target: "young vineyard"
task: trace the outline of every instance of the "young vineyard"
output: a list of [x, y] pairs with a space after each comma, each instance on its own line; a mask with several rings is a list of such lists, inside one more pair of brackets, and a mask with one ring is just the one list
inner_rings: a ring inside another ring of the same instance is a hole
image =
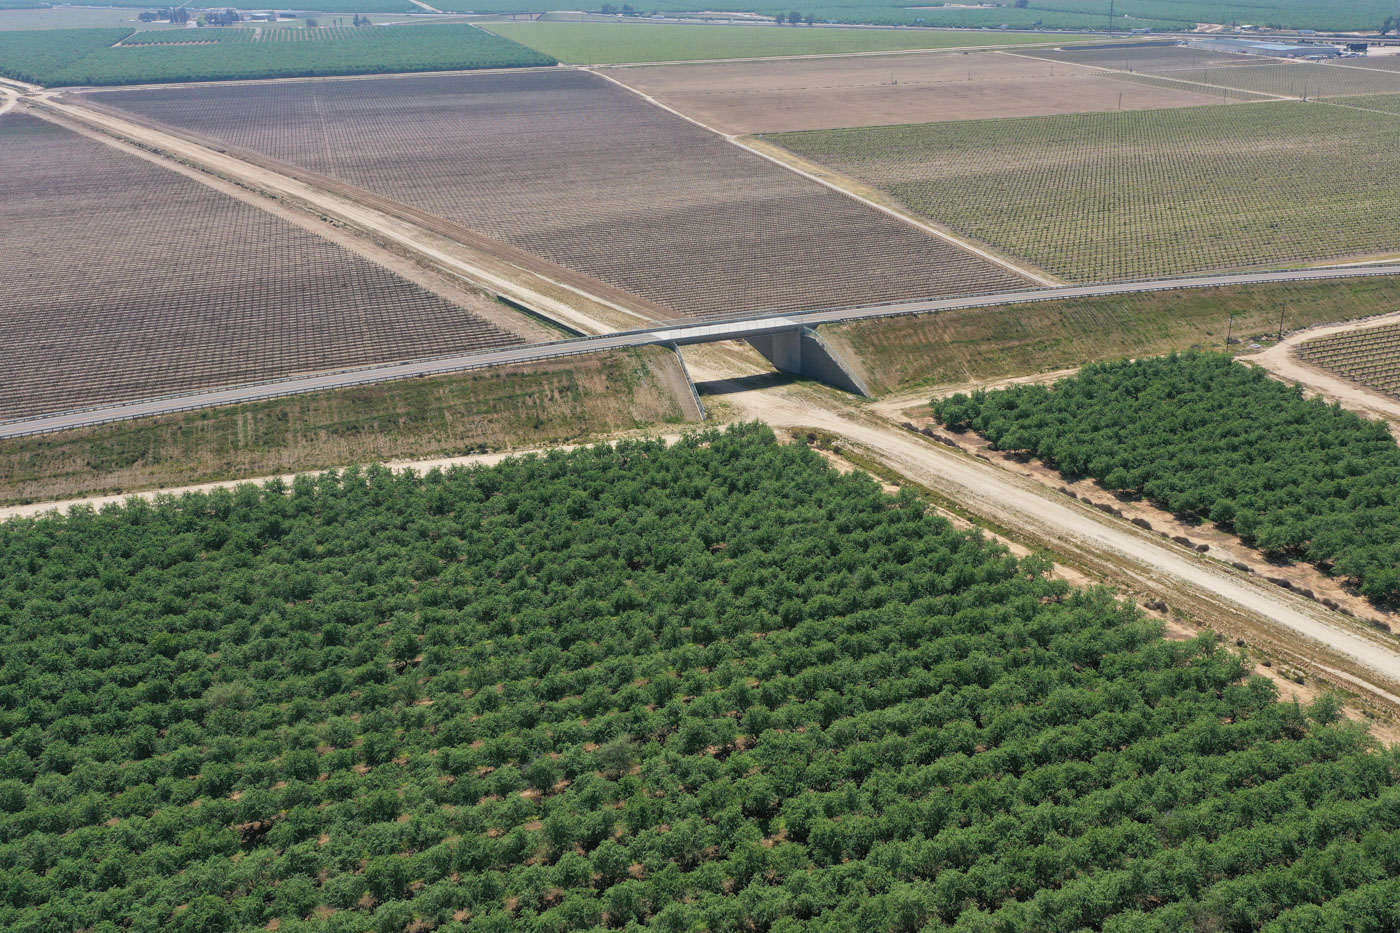
[[495, 238], [685, 315], [710, 316], [761, 310], [799, 310], [1018, 288], [1024, 280], [955, 246], [768, 162], [590, 72], [558, 71], [100, 92], [93, 100], [348, 183]]
[[[325, 27], [324, 36], [318, 29], [248, 28], [153, 31], [132, 35], [130, 30], [31, 31], [0, 35], [0, 74], [48, 85], [103, 85], [450, 70], [506, 68], [557, 64], [553, 58], [467, 24], [349, 27]], [[276, 33], [305, 33], [315, 41], [291, 41]], [[61, 52], [51, 51], [56, 38], [62, 38]]]
[[32, 116], [9, 112], [0, 122], [0, 292], [0, 420], [313, 371], [522, 343], [522, 338], [487, 319], [506, 320], [495, 303], [480, 299], [463, 309], [295, 225], [169, 170]]
[[1386, 325], [1343, 332], [1303, 343], [1297, 349], [1298, 356], [1314, 365], [1369, 388], [1400, 398], [1400, 325]]
[[1400, 167], [1400, 122], [1391, 115], [1297, 102], [1266, 103], [977, 121], [781, 134], [770, 138], [796, 153], [876, 185], [926, 217], [1064, 277], [1081, 281], [1132, 279], [1245, 267], [1272, 266], [1390, 253], [1400, 249], [1400, 236], [1388, 218], [1400, 209], [1400, 193], [1390, 181]]
[[1111, 490], [1145, 497], [1185, 519], [1212, 521], [1273, 558], [1304, 560], [1353, 582], [1360, 593], [1384, 605], [1400, 603], [1400, 449], [1383, 423], [1369, 421], [1318, 399], [1304, 400], [1300, 388], [1271, 380], [1262, 369], [1242, 365], [1223, 354], [1195, 353], [1088, 366], [1052, 387], [1021, 386], [934, 401], [934, 415], [953, 430], [973, 430], [991, 440], [998, 449], [1030, 453], [1070, 477], [1092, 477]]
[[1256, 99], [1279, 98], [1315, 99], [1400, 92], [1400, 74], [1395, 73], [1395, 64], [1380, 59], [1349, 59], [1344, 63], [1288, 60], [1164, 44], [1147, 46], [1127, 45], [1119, 48], [1036, 50], [1035, 57], [1118, 70], [1120, 78], [1139, 81], [1153, 79], [1200, 86], [1203, 92], [1228, 90], [1233, 93], [1246, 93]]
[[887, 497], [868, 476], [840, 476], [816, 454], [752, 425], [664, 444], [635, 442], [419, 476], [376, 468], [0, 525], [0, 875], [4, 929], [389, 931], [657, 930], [978, 930], [1385, 929], [1400, 897], [1400, 761], [1324, 699], [1307, 708], [1276, 702], [1276, 689], [1208, 637], [1168, 643], [1157, 625], [1102, 591], [1078, 591], [935, 516], [914, 496]]

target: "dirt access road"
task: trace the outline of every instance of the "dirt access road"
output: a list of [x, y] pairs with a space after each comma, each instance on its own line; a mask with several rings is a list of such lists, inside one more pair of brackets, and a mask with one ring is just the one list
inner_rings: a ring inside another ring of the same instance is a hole
[[1389, 422], [1396, 437], [1400, 440], [1400, 401], [1320, 369], [1298, 358], [1295, 352], [1300, 344], [1329, 335], [1400, 323], [1400, 311], [1363, 321], [1321, 326], [1303, 330], [1290, 335], [1281, 342], [1261, 352], [1243, 358], [1263, 367], [1281, 379], [1300, 384], [1307, 390], [1365, 416]]
[[1050, 547], [1062, 563], [1123, 586], [1130, 593], [1165, 599], [1170, 607], [1229, 636], [1239, 637], [1396, 709], [1400, 707], [1400, 642], [1310, 601], [1258, 580], [1017, 475], [904, 430], [824, 388], [788, 383], [757, 387], [738, 374], [744, 370], [717, 348], [684, 348], [686, 361], [709, 404], [738, 419], [755, 419], [788, 429], [816, 428], [847, 439], [872, 458], [972, 514], [991, 521], [1025, 543]]

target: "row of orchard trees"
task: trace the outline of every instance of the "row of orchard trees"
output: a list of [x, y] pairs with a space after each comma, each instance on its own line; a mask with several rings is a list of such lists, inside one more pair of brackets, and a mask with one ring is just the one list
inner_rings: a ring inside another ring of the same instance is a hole
[[637, 925], [670, 930], [922, 929], [1254, 929], [1270, 923], [1393, 922], [1400, 861], [1400, 761], [1339, 718], [1337, 703], [1279, 704], [1268, 682], [1246, 679], [1246, 661], [1205, 638], [1178, 644], [1108, 593], [1075, 591], [972, 533], [955, 531], [908, 493], [892, 499], [866, 477], [840, 477], [805, 447], [779, 445], [765, 427], [745, 426], [665, 445], [638, 442], [418, 477], [373, 469], [4, 524], [0, 534], [0, 927], [9, 930], [281, 930], [562, 930]]
[[1188, 520], [1210, 520], [1276, 559], [1301, 559], [1351, 580], [1363, 594], [1385, 605], [1400, 601], [1400, 449], [1383, 423], [1370, 421], [1317, 399], [1304, 399], [1300, 388], [1270, 380], [1262, 369], [1238, 364], [1222, 354], [1195, 353], [1090, 366], [1051, 387], [1021, 386], [934, 401], [934, 414], [953, 430], [975, 430], [1003, 450], [1028, 452], [1072, 477], [1093, 477], [1112, 490], [1143, 496]]
[[348, 27], [310, 42], [250, 41], [251, 29], [215, 33], [211, 43], [203, 32], [194, 44], [161, 44], [167, 33], [145, 34], [150, 40], [115, 45], [132, 34], [131, 30], [89, 29], [0, 32], [0, 75], [47, 85], [115, 85], [139, 83], [404, 72], [452, 69], [479, 69], [554, 65], [554, 58], [467, 24], [385, 26], [357, 31]]

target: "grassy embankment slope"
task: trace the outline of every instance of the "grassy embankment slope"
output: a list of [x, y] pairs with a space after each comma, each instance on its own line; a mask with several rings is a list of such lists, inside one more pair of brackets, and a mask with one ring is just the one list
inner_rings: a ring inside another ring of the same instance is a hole
[[1400, 294], [1392, 278], [1380, 277], [1371, 279], [1187, 290], [1127, 296], [982, 308], [823, 327], [822, 334], [857, 360], [869, 385], [878, 393], [922, 384], [961, 383], [1052, 371], [1108, 359], [1160, 354], [1194, 347], [1223, 348], [1233, 312], [1233, 336], [1246, 342], [1276, 334], [1282, 312], [1286, 330], [1392, 312], [1400, 306]]
[[693, 420], [693, 408], [677, 358], [670, 351], [648, 348], [636, 351], [588, 355], [419, 380], [409, 380], [108, 424], [86, 429], [0, 441], [0, 505], [93, 494], [106, 494], [334, 467], [389, 459], [441, 456], [569, 441], [657, 424]]

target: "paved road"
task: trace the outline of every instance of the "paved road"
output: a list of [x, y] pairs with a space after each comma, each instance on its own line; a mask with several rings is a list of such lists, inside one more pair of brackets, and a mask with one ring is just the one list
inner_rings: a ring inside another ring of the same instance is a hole
[[1184, 277], [1138, 282], [1048, 288], [925, 301], [911, 301], [863, 307], [828, 309], [785, 315], [753, 315], [723, 320], [673, 322], [647, 329], [490, 351], [463, 354], [214, 389], [24, 419], [0, 422], [0, 438], [56, 431], [134, 418], [364, 384], [410, 378], [600, 351], [660, 344], [693, 344], [750, 337], [831, 323], [1055, 299], [1110, 296], [1190, 288], [1365, 277], [1400, 274], [1400, 263], [1335, 268]]

